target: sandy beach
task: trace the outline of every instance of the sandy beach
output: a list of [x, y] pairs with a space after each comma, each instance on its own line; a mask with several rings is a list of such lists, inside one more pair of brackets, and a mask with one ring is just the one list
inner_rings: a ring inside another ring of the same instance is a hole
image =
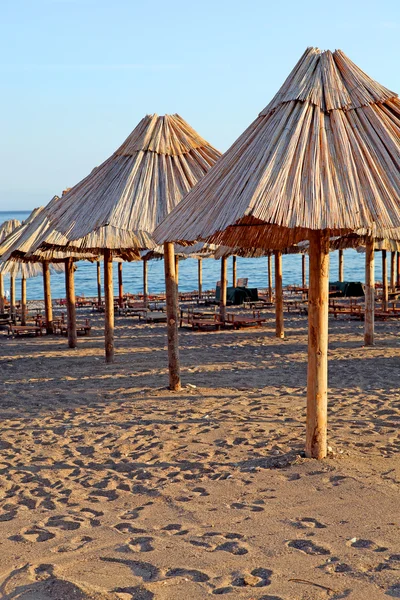
[[69, 351], [64, 337], [9, 339], [0, 332], [1, 379], [0, 492], [0, 597], [5, 599], [44, 600], [56, 599], [197, 600], [220, 595], [227, 599], [264, 600], [376, 600], [400, 597], [399, 483], [400, 419], [400, 342], [397, 322], [377, 322], [375, 347], [362, 348], [363, 323], [330, 320], [329, 365], [329, 457], [321, 462], [304, 458], [307, 339], [307, 318], [296, 314], [285, 315], [286, 340], [275, 339], [273, 313], [267, 312], [267, 325], [261, 329], [199, 333], [180, 330], [183, 392], [167, 391], [166, 325], [140, 325], [131, 317], [116, 317], [116, 364], [104, 365], [103, 317], [91, 315], [92, 336], [79, 338], [79, 348]]

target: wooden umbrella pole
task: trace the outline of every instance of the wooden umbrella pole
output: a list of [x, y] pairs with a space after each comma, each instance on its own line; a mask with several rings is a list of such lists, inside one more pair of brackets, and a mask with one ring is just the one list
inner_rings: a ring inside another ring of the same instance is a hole
[[15, 306], [15, 301], [16, 297], [15, 290], [15, 278], [14, 276], [10, 276], [10, 314], [12, 318], [14, 318], [16, 309]]
[[164, 263], [166, 291], [167, 325], [168, 352], [169, 370], [169, 390], [178, 391], [181, 389], [178, 336], [178, 313], [177, 290], [177, 285], [175, 271], [174, 247], [173, 243], [168, 242], [164, 244]]
[[26, 325], [27, 315], [27, 298], [26, 279], [24, 275], [21, 280], [21, 325]]
[[4, 290], [4, 278], [2, 273], [0, 273], [0, 313], [3, 314], [5, 309]]
[[339, 282], [343, 282], [344, 280], [344, 255], [343, 250], [339, 250], [338, 265], [338, 280]]
[[328, 317], [329, 295], [329, 233], [321, 231], [310, 232], [309, 261], [308, 325], [308, 362], [307, 389], [306, 456], [310, 458], [323, 459], [327, 453], [327, 396], [328, 374]]
[[387, 254], [386, 250], [382, 250], [382, 307], [383, 311], [387, 311], [388, 307], [388, 289], [387, 266]]
[[119, 307], [122, 308], [123, 306], [123, 271], [122, 262], [118, 262], [118, 279], [119, 303]]
[[177, 303], [177, 307], [179, 311], [179, 257], [176, 255], [174, 255], [175, 269], [175, 279], [176, 285]]
[[144, 259], [143, 262], [143, 299], [145, 306], [147, 306], [148, 298], [148, 261]]
[[226, 319], [226, 315], [227, 293], [227, 258], [222, 256], [221, 261], [221, 276], [220, 299], [220, 320], [224, 322]]
[[[46, 330], [47, 334], [51, 334], [53, 331], [53, 318], [52, 301], [51, 292], [50, 273], [49, 262], [44, 260], [42, 264], [43, 272], [43, 282], [44, 294], [45, 314]], [[74, 298], [74, 306], [75, 304], [75, 296]], [[74, 345], [69, 347], [75, 347]]]
[[74, 284], [74, 263], [72, 258], [65, 258], [65, 271], [66, 293], [67, 321], [68, 345], [71, 348], [75, 348], [77, 345], [76, 313], [75, 289]]
[[268, 299], [271, 304], [273, 300], [273, 296], [272, 275], [272, 257], [269, 253], [268, 258]]
[[283, 339], [284, 337], [283, 303], [282, 273], [282, 254], [279, 250], [274, 253], [275, 261], [275, 300], [276, 322], [276, 337]]
[[400, 287], [400, 253], [398, 250], [397, 255], [397, 273], [396, 286], [399, 287]]
[[304, 254], [302, 254], [302, 284], [303, 292], [306, 287], [307, 287], [306, 276], [306, 255]]
[[236, 287], [237, 283], [237, 258], [236, 256], [232, 256], [232, 278], [233, 284], [232, 282], [233, 287]]
[[113, 280], [113, 267], [112, 254], [109, 249], [104, 249], [104, 282], [105, 304], [105, 363], [114, 363], [114, 303]]
[[100, 308], [102, 303], [101, 284], [101, 268], [100, 261], [97, 261], [97, 291], [98, 301], [98, 305]]
[[395, 290], [396, 284], [395, 274], [396, 256], [396, 252], [392, 251], [394, 252], [391, 252], [390, 275], [390, 287], [392, 292], [396, 291]]
[[368, 237], [366, 244], [366, 262], [365, 266], [366, 270], [365, 281], [365, 306], [364, 329], [364, 346], [370, 346], [374, 344], [374, 314], [375, 292], [374, 269], [374, 241], [372, 237]]
[[200, 257], [198, 260], [198, 298], [201, 299], [202, 297], [202, 260]]

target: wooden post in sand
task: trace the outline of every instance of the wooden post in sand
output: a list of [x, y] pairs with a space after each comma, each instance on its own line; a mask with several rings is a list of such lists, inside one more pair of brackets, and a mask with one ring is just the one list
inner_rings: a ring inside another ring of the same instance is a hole
[[237, 258], [234, 254], [232, 257], [232, 284], [234, 288], [236, 287], [237, 283]]
[[306, 456], [310, 458], [323, 459], [327, 454], [327, 398], [328, 376], [328, 321], [329, 287], [329, 236], [326, 232], [315, 231], [310, 233], [309, 260], [308, 326], [308, 363], [307, 386], [307, 412], [306, 435]]
[[396, 260], [396, 252], [392, 251], [391, 253], [390, 270], [390, 286], [391, 292], [395, 292], [396, 282], [395, 272]]
[[201, 299], [202, 297], [202, 260], [200, 257], [198, 260], [198, 298]]
[[303, 292], [302, 292], [303, 294], [306, 287], [307, 287], [306, 274], [306, 255], [304, 254], [302, 254], [302, 284]]
[[400, 253], [398, 250], [397, 255], [397, 273], [396, 286], [399, 287], [400, 287]]
[[21, 284], [21, 325], [26, 325], [27, 313], [27, 296], [26, 281], [26, 277], [22, 275]]
[[65, 259], [65, 271], [66, 293], [67, 322], [68, 344], [69, 348], [76, 348], [77, 344], [76, 315], [75, 287], [74, 286], [74, 263], [71, 257]]
[[179, 313], [179, 257], [176, 255], [174, 255], [175, 267], [175, 278], [176, 284], [177, 304], [177, 309]]
[[222, 256], [221, 261], [221, 276], [220, 299], [220, 319], [223, 323], [226, 319], [226, 314], [227, 292], [227, 258]]
[[178, 318], [177, 285], [175, 271], [174, 244], [167, 241], [164, 245], [164, 263], [166, 291], [167, 325], [168, 347], [169, 375], [169, 390], [177, 391], [181, 390], [179, 355], [178, 332]]
[[5, 309], [4, 290], [4, 280], [3, 275], [4, 274], [0, 273], [0, 314], [3, 314]]
[[387, 254], [386, 250], [382, 250], [382, 310], [387, 312], [388, 308], [388, 288], [387, 267]]
[[143, 301], [145, 305], [146, 306], [147, 306], [148, 298], [148, 261], [145, 259], [143, 259]]
[[104, 249], [104, 282], [105, 304], [105, 363], [114, 363], [114, 303], [113, 280], [113, 267], [112, 252], [108, 249]]
[[396, 287], [399, 287], [400, 285], [400, 252], [396, 252], [396, 259], [397, 257], [396, 264]]
[[[43, 274], [44, 303], [45, 305], [45, 314], [46, 330], [47, 334], [51, 334], [53, 331], [53, 325], [52, 327], [53, 318], [52, 301], [51, 292], [50, 273], [49, 262], [44, 260], [42, 264]], [[75, 296], [74, 298], [74, 306], [75, 304]], [[75, 347], [74, 345], [69, 347]]]
[[343, 250], [340, 249], [339, 251], [338, 262], [338, 280], [339, 282], [343, 282], [344, 280], [344, 255]]
[[275, 261], [275, 301], [276, 323], [276, 337], [283, 339], [284, 337], [283, 303], [282, 273], [282, 254], [279, 250], [274, 253]]
[[365, 267], [366, 271], [365, 278], [365, 305], [364, 328], [364, 346], [370, 346], [374, 344], [374, 313], [375, 291], [374, 268], [374, 241], [372, 237], [368, 237], [366, 244], [366, 263]]
[[15, 278], [14, 276], [10, 276], [10, 315], [12, 319], [15, 317], [16, 308], [15, 305], [16, 300], [15, 287]]
[[271, 304], [273, 300], [273, 296], [272, 275], [272, 257], [270, 253], [268, 256], [268, 300]]
[[98, 301], [98, 305], [100, 308], [102, 303], [101, 284], [101, 270], [100, 261], [97, 261], [97, 267], [96, 265], [97, 271], [97, 293]]
[[119, 298], [118, 303], [120, 308], [124, 307], [123, 306], [123, 271], [122, 262], [118, 262], [118, 286]]

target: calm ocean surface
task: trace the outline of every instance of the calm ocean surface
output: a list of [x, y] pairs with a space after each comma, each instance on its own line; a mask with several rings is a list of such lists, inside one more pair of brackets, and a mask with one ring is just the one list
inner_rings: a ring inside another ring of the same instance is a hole
[[[267, 258], [251, 259], [237, 258], [237, 277], [249, 277], [249, 287], [265, 288], [267, 284]], [[75, 274], [75, 289], [77, 295], [97, 296], [96, 271], [96, 265], [81, 260], [77, 265], [78, 269]], [[354, 250], [346, 250], [344, 254], [345, 274], [345, 281], [364, 281], [364, 255], [358, 253]], [[142, 291], [142, 264], [139, 262], [123, 263], [123, 279], [125, 292], [138, 293]], [[179, 290], [184, 291], [191, 291], [197, 288], [197, 260], [192, 259], [180, 260], [179, 273]], [[283, 257], [283, 285], [301, 284], [301, 255], [288, 255]], [[148, 273], [149, 293], [163, 292], [165, 288], [164, 282], [163, 261], [159, 260], [149, 261]], [[220, 262], [213, 259], [204, 259], [203, 264], [203, 290], [214, 288], [216, 283], [220, 278]], [[27, 281], [27, 299], [43, 299], [42, 277], [36, 277]], [[65, 297], [64, 274], [52, 274], [51, 281], [53, 298]], [[29, 212], [0, 212], [0, 224], [9, 219], [17, 219], [22, 221], [29, 216]], [[331, 255], [330, 268], [330, 281], [338, 281], [338, 253], [334, 251]], [[379, 252], [376, 257], [376, 270], [375, 275], [377, 280], [381, 280], [381, 262]], [[228, 264], [228, 283], [232, 280], [231, 258]], [[116, 266], [114, 263], [114, 288], [117, 295], [117, 277]], [[17, 282], [16, 295], [20, 299], [20, 287]], [[9, 289], [7, 276], [5, 278], [5, 290]]]

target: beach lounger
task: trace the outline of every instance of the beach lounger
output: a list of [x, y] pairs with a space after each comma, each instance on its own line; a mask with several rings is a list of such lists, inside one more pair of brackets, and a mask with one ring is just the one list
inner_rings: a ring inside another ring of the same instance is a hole
[[238, 329], [242, 327], [260, 327], [267, 319], [260, 317], [260, 313], [257, 311], [253, 311], [253, 315], [252, 317], [227, 313], [226, 324], [230, 324], [233, 325], [234, 329]]
[[42, 336], [43, 330], [41, 326], [35, 325], [20, 325], [8, 324], [8, 331], [10, 336], [14, 337], [22, 335], [29, 335]]
[[142, 311], [142, 312], [139, 316], [139, 320], [145, 320], [146, 323], [166, 323], [167, 321], [167, 316], [165, 312], [155, 311]]

